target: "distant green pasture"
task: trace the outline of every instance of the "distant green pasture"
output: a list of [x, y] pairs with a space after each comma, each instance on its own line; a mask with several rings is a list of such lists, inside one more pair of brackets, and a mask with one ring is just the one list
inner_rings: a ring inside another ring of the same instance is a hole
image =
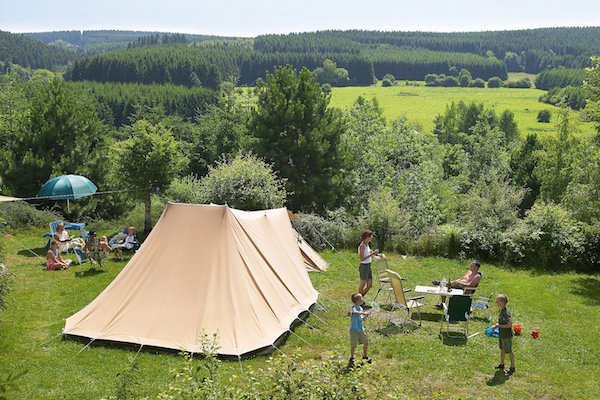
[[[400, 86], [384, 87], [378, 86], [333, 88], [332, 94], [331, 105], [343, 109], [353, 104], [360, 95], [368, 99], [376, 97], [387, 118], [394, 119], [404, 115], [430, 133], [434, 127], [433, 118], [439, 113], [443, 113], [448, 103], [461, 101], [483, 103], [487, 107], [492, 107], [498, 114], [507, 109], [513, 112], [522, 135], [533, 133], [543, 134], [555, 132], [555, 126], [552, 118], [550, 123], [537, 123], [537, 113], [543, 109], [549, 109], [553, 114], [558, 108], [551, 105], [539, 102], [538, 99], [545, 91], [535, 89], [481, 88], [457, 88], [414, 86], [404, 86], [404, 82], [400, 82]], [[581, 123], [580, 128], [582, 134], [593, 133], [592, 123]], [[575, 116], [579, 118], [579, 113], [575, 112]]]

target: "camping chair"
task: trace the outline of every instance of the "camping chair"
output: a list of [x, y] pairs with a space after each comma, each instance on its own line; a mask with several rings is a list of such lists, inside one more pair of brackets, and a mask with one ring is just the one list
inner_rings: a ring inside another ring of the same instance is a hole
[[[448, 332], [448, 337], [455, 338], [462, 338], [462, 336], [458, 335], [453, 336], [449, 334], [450, 331], [463, 331], [466, 338], [468, 335], [468, 325], [472, 299], [470, 295], [462, 295], [458, 296], [451, 296], [448, 302], [448, 305], [444, 304], [443, 307], [444, 314], [440, 322], [440, 335], [444, 327], [444, 320], [446, 324], [445, 330]], [[461, 322], [465, 322], [465, 328], [457, 327], [451, 327], [450, 323], [459, 323]]]
[[477, 298], [472, 301], [472, 306], [471, 311], [472, 311], [477, 308], [478, 309], [485, 310], [486, 312], [487, 320], [489, 321], [491, 320], [490, 309], [490, 302], [491, 302], [494, 291], [492, 291], [488, 297], [479, 297]]
[[79, 265], [81, 265], [85, 263], [90, 262], [90, 260], [85, 254], [81, 248], [77, 247], [73, 249], [78, 261]]
[[[478, 285], [476, 286], [463, 286], [462, 288], [464, 291], [464, 293], [470, 295], [472, 298], [478, 286]], [[481, 283], [481, 279], [483, 279], [483, 273], [479, 272], [480, 278], [479, 283], [477, 284]]]
[[388, 266], [387, 259], [384, 254], [373, 256], [378, 276], [379, 288], [373, 300], [374, 303], [380, 292], [383, 291], [387, 292], [387, 302], [390, 302], [393, 291], [391, 280], [387, 271]]
[[409, 298], [405, 298], [405, 292], [411, 291], [410, 289], [404, 290], [402, 283], [402, 278], [395, 272], [388, 269], [386, 271], [390, 279], [395, 298], [392, 305], [392, 308], [389, 313], [389, 320], [391, 323], [391, 315], [395, 308], [401, 309], [406, 311], [406, 315], [401, 325], [407, 321], [417, 322], [410, 317], [411, 310], [416, 308], [418, 313], [419, 319], [418, 325], [421, 326], [422, 322], [420, 311], [420, 306], [423, 305], [416, 300], [425, 298], [423, 295]]
[[58, 220], [53, 222], [49, 223], [50, 233], [46, 233], [41, 237], [48, 237], [48, 240], [45, 246], [45, 248], [49, 249], [50, 248], [50, 244], [52, 240], [53, 236], [56, 231], [58, 225], [64, 221]]

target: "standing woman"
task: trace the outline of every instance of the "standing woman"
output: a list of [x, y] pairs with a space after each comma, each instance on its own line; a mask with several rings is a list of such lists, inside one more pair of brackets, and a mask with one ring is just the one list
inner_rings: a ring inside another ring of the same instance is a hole
[[379, 253], [376, 251], [371, 251], [369, 244], [373, 238], [373, 232], [367, 229], [362, 232], [361, 237], [362, 241], [358, 247], [358, 253], [360, 261], [359, 271], [360, 277], [360, 281], [358, 291], [364, 298], [372, 286], [372, 280], [371, 257]]

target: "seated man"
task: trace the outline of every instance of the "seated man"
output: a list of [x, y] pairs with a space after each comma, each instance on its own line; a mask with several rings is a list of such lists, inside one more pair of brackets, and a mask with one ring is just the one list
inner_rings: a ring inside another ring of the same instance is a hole
[[[472, 288], [476, 288], [481, 279], [482, 274], [479, 271], [480, 263], [476, 260], [472, 260], [469, 267], [469, 271], [462, 277], [449, 283], [450, 288]], [[446, 298], [446, 297], [442, 295], [440, 304], [436, 305], [437, 308], [442, 308]], [[469, 290], [465, 290], [465, 294], [473, 293], [474, 290]], [[435, 285], [439, 285], [439, 281], [431, 281]]]
[[131, 226], [127, 228], [127, 236], [121, 240], [112, 247], [115, 253], [114, 260], [119, 260], [124, 261], [123, 254], [123, 250], [129, 250], [133, 248], [137, 243], [137, 239], [135, 227]]
[[62, 222], [57, 225], [56, 231], [53, 236], [53, 240], [57, 243], [58, 249], [62, 252], [66, 252], [70, 249], [77, 247], [82, 247], [83, 245], [80, 238], [71, 238], [68, 233], [64, 226]]

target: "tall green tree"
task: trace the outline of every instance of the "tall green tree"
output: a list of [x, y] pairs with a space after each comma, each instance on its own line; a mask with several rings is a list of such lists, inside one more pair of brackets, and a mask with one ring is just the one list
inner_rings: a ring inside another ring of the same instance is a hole
[[310, 71], [304, 67], [299, 73], [292, 67], [288, 65], [267, 73], [266, 81], [259, 80], [256, 91], [258, 99], [256, 108], [252, 111], [249, 126], [250, 131], [257, 139], [254, 148], [256, 154], [271, 163], [279, 176], [287, 179], [286, 190], [289, 195], [288, 205], [294, 210], [313, 212], [323, 212], [344, 202], [343, 177], [345, 161], [339, 149], [340, 138], [345, 129], [344, 123], [340, 112], [328, 107], [331, 97], [324, 93]]
[[170, 131], [166, 130], [161, 124], [153, 125], [143, 119], [134, 123], [129, 129], [129, 139], [113, 144], [111, 156], [112, 166], [111, 172], [116, 180], [122, 183], [126, 188], [135, 189], [148, 189], [141, 192], [145, 205], [145, 221], [144, 232], [149, 233], [152, 228], [151, 207], [151, 194], [154, 188], [166, 189], [179, 171], [184, 167], [188, 159], [181, 155], [180, 146]]
[[51, 176], [68, 173], [87, 174], [92, 167], [95, 150], [102, 146], [105, 128], [98, 118], [93, 101], [81, 94], [77, 95], [66, 86], [62, 78], [56, 76], [52, 81], [35, 87], [25, 131], [15, 142], [12, 154], [14, 160], [6, 175], [6, 183], [14, 188], [17, 195], [34, 195]]

